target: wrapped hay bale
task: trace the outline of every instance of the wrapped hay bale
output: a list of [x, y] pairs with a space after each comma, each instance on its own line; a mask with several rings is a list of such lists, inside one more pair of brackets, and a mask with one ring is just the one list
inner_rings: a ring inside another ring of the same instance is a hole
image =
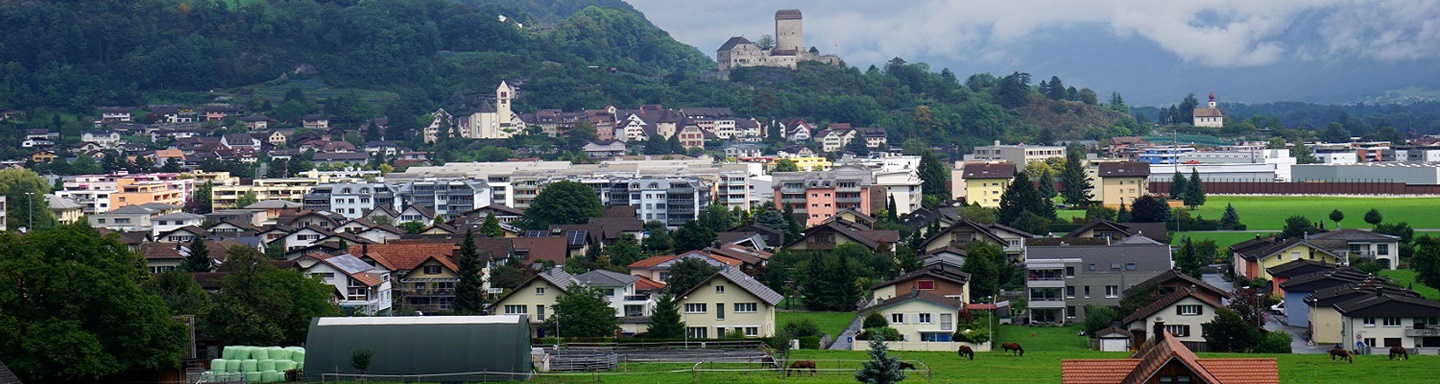
[[268, 371], [276, 371], [276, 365], [275, 360], [265, 359], [267, 360], [258, 360], [257, 366], [256, 370], [261, 372]]
[[261, 382], [270, 383], [279, 382], [283, 380], [283, 376], [280, 372], [271, 370], [260, 372], [262, 373]]
[[267, 352], [269, 358], [273, 360], [290, 360], [294, 351], [278, 347], [271, 347]]
[[288, 360], [275, 360], [275, 370], [282, 372], [294, 369], [296, 368], [297, 364], [296, 362]]
[[304, 361], [300, 361], [296, 363], [296, 370], [303, 371], [304, 369], [305, 362]]
[[222, 358], [220, 359], [213, 359], [210, 365], [210, 370], [213, 371], [221, 372], [225, 371], [227, 364], [227, 360]]
[[261, 347], [253, 347], [249, 349], [249, 359], [262, 360], [266, 359], [270, 359], [267, 348]]
[[233, 356], [225, 358], [228, 359], [239, 360], [250, 359], [250, 353], [251, 347], [245, 346], [230, 346], [225, 349], [229, 350], [233, 349]]
[[241, 372], [242, 364], [242, 360], [227, 360], [226, 363], [225, 372]]
[[247, 372], [245, 373], [254, 372], [258, 372], [258, 360], [250, 359], [245, 360], [241, 360], [241, 372]]
[[259, 382], [262, 380], [263, 376], [261, 372], [244, 372], [246, 382]]
[[222, 358], [227, 360], [231, 360], [235, 359], [235, 354], [237, 353], [236, 346], [227, 346], [222, 349]]
[[302, 349], [303, 350], [293, 351], [291, 352], [290, 361], [301, 362], [305, 361], [306, 352]]

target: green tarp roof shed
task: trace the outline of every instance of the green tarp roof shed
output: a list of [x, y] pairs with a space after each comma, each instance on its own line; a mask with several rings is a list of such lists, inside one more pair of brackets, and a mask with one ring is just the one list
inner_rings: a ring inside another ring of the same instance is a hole
[[368, 349], [374, 352], [367, 374], [376, 375], [406, 375], [421, 381], [524, 381], [532, 371], [529, 320], [524, 316], [505, 315], [497, 316], [372, 317], [330, 317], [313, 319], [307, 335], [305, 373], [307, 381], [319, 382], [323, 373], [357, 373], [350, 362], [353, 350]]

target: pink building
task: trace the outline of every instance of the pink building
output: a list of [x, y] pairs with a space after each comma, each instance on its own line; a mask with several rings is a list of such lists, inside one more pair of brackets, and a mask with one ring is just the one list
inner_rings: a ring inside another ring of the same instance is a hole
[[806, 218], [806, 227], [815, 226], [834, 216], [839, 211], [846, 209], [853, 209], [867, 215], [872, 215], [872, 207], [885, 206], [883, 190], [874, 187], [874, 176], [868, 169], [844, 166], [825, 172], [778, 172], [773, 175], [775, 208], [783, 210], [788, 204], [796, 214], [803, 214]]

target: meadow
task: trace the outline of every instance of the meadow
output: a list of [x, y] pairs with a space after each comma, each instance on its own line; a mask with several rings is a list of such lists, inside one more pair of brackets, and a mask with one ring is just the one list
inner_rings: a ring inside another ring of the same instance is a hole
[[788, 323], [808, 319], [814, 322], [820, 327], [821, 332], [838, 338], [845, 329], [856, 316], [856, 313], [846, 312], [818, 312], [788, 311], [782, 310], [776, 312], [775, 321], [776, 326], [783, 326]]
[[[1232, 204], [1249, 231], [1279, 230], [1283, 228], [1285, 219], [1294, 215], [1304, 216], [1313, 222], [1323, 221], [1326, 228], [1334, 228], [1334, 223], [1329, 221], [1328, 216], [1332, 210], [1339, 209], [1345, 216], [1341, 227], [1356, 228], [1371, 228], [1364, 220], [1365, 213], [1373, 207], [1381, 213], [1385, 222], [1408, 222], [1412, 228], [1440, 229], [1440, 215], [1433, 215], [1433, 211], [1440, 209], [1440, 197], [1398, 197], [1392, 198], [1370, 197], [1300, 196], [1208, 196], [1206, 204], [1190, 212], [1192, 218], [1197, 216], [1209, 219], [1220, 219], [1228, 203]], [[1056, 213], [1060, 218], [1084, 217], [1084, 210], [1062, 210]]]

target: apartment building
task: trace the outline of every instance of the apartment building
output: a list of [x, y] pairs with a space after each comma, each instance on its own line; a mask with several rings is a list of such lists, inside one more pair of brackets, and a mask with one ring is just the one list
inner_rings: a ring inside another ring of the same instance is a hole
[[885, 207], [885, 194], [876, 188], [874, 175], [867, 169], [851, 166], [839, 166], [828, 172], [821, 173], [809, 172], [779, 172], [772, 174], [775, 207], [782, 210], [788, 205], [796, 214], [804, 214], [807, 226], [819, 225], [832, 217], [841, 210], [852, 209], [866, 215], [873, 215], [873, 207]]
[[474, 209], [490, 205], [493, 197], [487, 184], [468, 179], [437, 179], [414, 180], [404, 183], [395, 188], [400, 198], [400, 206], [418, 205], [432, 211], [436, 214], [445, 217], [457, 216]]
[[1119, 306], [1122, 293], [1130, 287], [1150, 279], [1173, 268], [1170, 247], [1142, 236], [1134, 236], [1114, 243], [1102, 245], [1069, 245], [1065, 243], [1049, 246], [1030, 245], [1026, 247], [1025, 261], [1027, 272], [1026, 284], [1029, 302], [1029, 319], [1033, 322], [1060, 324], [1085, 321], [1085, 305]]
[[318, 179], [306, 178], [275, 178], [273, 179], [254, 179], [250, 185], [232, 185], [222, 186], [218, 185], [212, 187], [212, 209], [240, 208], [235, 205], [241, 196], [247, 193], [253, 192], [258, 201], [279, 200], [295, 203], [303, 203], [304, 195], [322, 182]]
[[1062, 146], [1048, 146], [1019, 144], [1015, 145], [1003, 145], [997, 140], [993, 145], [976, 147], [971, 154], [964, 156], [964, 160], [969, 161], [996, 162], [1007, 162], [1023, 166], [1031, 162], [1042, 162], [1052, 158], [1066, 158], [1066, 148]]
[[385, 183], [334, 183], [317, 185], [304, 195], [303, 208], [307, 210], [320, 210], [334, 212], [350, 219], [354, 219], [362, 217], [364, 213], [379, 207], [387, 207], [398, 210], [400, 206], [396, 197], [395, 188]]

